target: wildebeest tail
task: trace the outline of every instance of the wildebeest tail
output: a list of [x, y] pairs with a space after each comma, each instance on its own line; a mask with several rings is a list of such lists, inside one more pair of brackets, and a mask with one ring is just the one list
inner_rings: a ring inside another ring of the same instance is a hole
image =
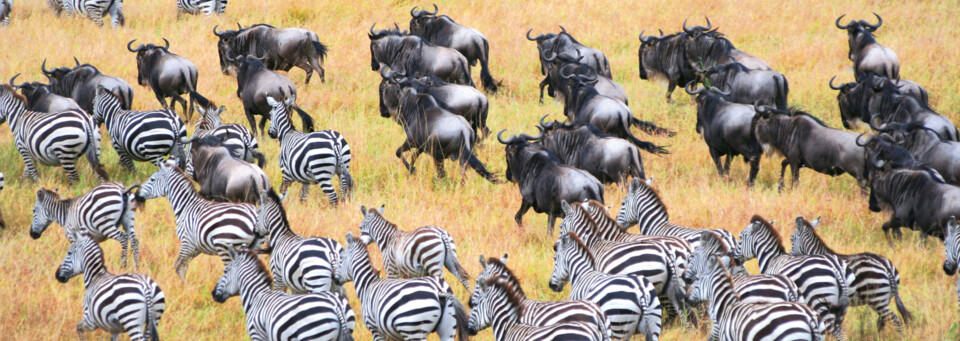
[[900, 296], [899, 291], [899, 287], [900, 277], [898, 272], [895, 268], [891, 267], [889, 271], [888, 277], [890, 280], [889, 284], [894, 297], [897, 309], [900, 313], [902, 317], [904, 324], [909, 324], [913, 319], [912, 315], [906, 307], [903, 302]]
[[251, 151], [253, 157], [256, 159], [258, 167], [262, 169], [266, 163], [266, 159], [264, 154], [263, 154], [258, 151]]
[[291, 107], [297, 112], [301, 119], [303, 123], [303, 131], [308, 132], [314, 132], [314, 123], [312, 117], [304, 111], [295, 105]]
[[325, 45], [318, 41], [312, 41], [312, 45], [317, 55], [321, 62], [326, 58], [327, 54], [327, 48]]
[[[775, 92], [775, 98], [777, 109], [782, 110], [788, 109], [787, 104], [787, 98], [789, 91], [789, 87], [788, 82], [786, 78], [782, 76], [780, 77], [774, 76]], [[782, 84], [778, 81], [778, 80], [782, 80]]]
[[109, 181], [109, 177], [99, 159], [100, 146], [101, 136], [98, 129], [96, 129], [91, 120], [90, 124], [84, 124], [84, 128], [88, 137], [88, 142], [84, 152], [88, 162], [97, 175], [101, 182]]
[[488, 63], [489, 55], [489, 47], [488, 43], [484, 38], [482, 45], [484, 46], [475, 46], [480, 52], [480, 58], [481, 69], [480, 74], [482, 85], [486, 91], [492, 93], [496, 93], [498, 89], [499, 84], [493, 78], [489, 71]]
[[210, 103], [209, 99], [206, 98], [194, 90], [190, 91], [189, 94], [190, 100], [198, 104], [203, 108], [205, 109], [210, 107]]
[[639, 148], [649, 152], [653, 154], [671, 154], [665, 147], [655, 145], [653, 143], [640, 140], [627, 130], [627, 140], [634, 144]]
[[675, 136], [676, 132], [670, 130], [665, 128], [660, 127], [651, 122], [639, 120], [638, 118], [631, 116], [631, 125], [637, 127], [642, 131], [649, 135], [663, 135], [669, 137]]
[[488, 171], [483, 163], [470, 151], [467, 162], [471, 168], [472, 168], [479, 174], [486, 179], [492, 183], [499, 183], [496, 179], [495, 175]]
[[631, 148], [630, 153], [630, 160], [633, 170], [630, 174], [641, 179], [645, 179], [645, 170], [643, 165], [642, 158], [638, 150]]

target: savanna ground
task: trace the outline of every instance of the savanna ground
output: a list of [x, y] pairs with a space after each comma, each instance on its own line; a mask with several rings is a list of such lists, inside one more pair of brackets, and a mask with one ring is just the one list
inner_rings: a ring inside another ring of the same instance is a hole
[[[637, 35], [642, 30], [676, 32], [685, 18], [696, 24], [706, 15], [743, 50], [763, 58], [790, 80], [790, 105], [801, 105], [833, 126], [840, 125], [834, 92], [826, 84], [833, 74], [841, 81], [853, 80], [847, 55], [846, 33], [832, 26], [837, 15], [873, 20], [870, 11], [880, 13], [886, 21], [878, 33], [879, 41], [897, 51], [902, 64], [902, 77], [919, 82], [930, 91], [932, 104], [939, 112], [957, 121], [958, 94], [958, 7], [956, 1], [930, 1], [889, 4], [877, 1], [657, 1], [640, 2], [612, 1], [588, 4], [576, 1], [497, 2], [489, 1], [440, 2], [441, 13], [483, 32], [490, 40], [493, 75], [505, 83], [500, 93], [490, 97], [490, 129], [535, 132], [536, 119], [547, 113], [560, 120], [561, 105], [550, 101], [540, 106], [536, 101], [539, 70], [535, 45], [522, 37], [528, 27], [537, 32], [556, 31], [559, 23], [585, 44], [599, 49], [609, 57], [615, 80], [624, 86], [636, 115], [680, 132], [675, 138], [649, 138], [670, 148], [673, 154], [662, 158], [644, 154], [646, 169], [672, 212], [671, 221], [689, 226], [723, 228], [738, 234], [754, 213], [776, 221], [783, 237], [793, 232], [793, 218], [823, 216], [822, 234], [835, 249], [845, 252], [873, 251], [890, 257], [901, 271], [901, 295], [916, 319], [903, 336], [890, 329], [879, 335], [875, 327], [876, 314], [864, 306], [850, 309], [845, 324], [850, 339], [944, 340], [960, 338], [954, 280], [942, 274], [943, 245], [933, 240], [925, 242], [909, 231], [903, 241], [888, 246], [879, 227], [887, 215], [871, 213], [851, 177], [830, 178], [805, 169], [799, 189], [776, 193], [779, 159], [765, 158], [755, 189], [745, 188], [747, 167], [739, 160], [732, 168], [731, 181], [718, 178], [702, 139], [693, 131], [696, 108], [682, 91], [675, 93], [676, 105], [663, 101], [664, 86], [637, 77]], [[514, 184], [491, 185], [472, 172], [463, 186], [456, 171], [449, 178], [437, 181], [431, 162], [423, 156], [416, 176], [409, 176], [393, 153], [405, 138], [397, 124], [378, 115], [377, 86], [381, 76], [370, 70], [367, 31], [371, 24], [408, 26], [410, 7], [428, 2], [317, 2], [301, 0], [231, 1], [225, 17], [185, 17], [177, 22], [174, 0], [129, 0], [124, 7], [128, 26], [117, 30], [97, 27], [87, 20], [56, 18], [43, 1], [16, 1], [11, 26], [0, 29], [0, 77], [23, 73], [19, 81], [43, 79], [38, 66], [45, 57], [50, 65], [73, 65], [72, 55], [97, 66], [107, 74], [121, 76], [135, 87], [135, 109], [155, 109], [158, 105], [148, 88], [137, 86], [134, 56], [125, 50], [126, 41], [159, 42], [162, 36], [171, 40], [171, 50], [192, 60], [200, 70], [199, 91], [229, 108], [225, 122], [244, 122], [235, 79], [220, 72], [212, 27], [259, 23], [313, 29], [331, 49], [326, 63], [327, 83], [304, 85], [302, 70], [289, 73], [299, 90], [299, 104], [314, 116], [318, 129], [336, 129], [345, 135], [353, 150], [352, 170], [358, 185], [353, 201], [331, 209], [316, 187], [307, 204], [292, 200], [286, 204], [294, 229], [301, 234], [342, 238], [349, 231], [358, 231], [360, 205], [386, 205], [386, 216], [405, 230], [428, 224], [443, 226], [456, 238], [460, 259], [474, 276], [479, 270], [476, 257], [510, 254], [509, 264], [520, 277], [530, 298], [555, 301], [567, 295], [548, 290], [555, 236], [545, 235], [546, 215], [526, 214], [526, 229], [518, 229], [512, 219], [521, 199]], [[34, 194], [39, 187], [58, 188], [63, 196], [77, 196], [96, 184], [85, 161], [79, 167], [84, 180], [69, 188], [62, 170], [43, 166], [40, 185], [19, 179], [23, 168], [7, 127], [0, 130], [0, 169], [8, 178], [0, 205], [9, 226], [0, 235], [0, 340], [73, 339], [81, 315], [82, 281], [79, 277], [64, 285], [54, 280], [54, 271], [69, 247], [60, 227], [52, 226], [39, 241], [28, 238]], [[244, 316], [238, 297], [217, 305], [209, 295], [223, 268], [217, 257], [201, 256], [191, 262], [185, 284], [172, 271], [178, 247], [172, 211], [164, 198], [149, 202], [136, 218], [142, 253], [141, 270], [157, 280], [168, 297], [159, 333], [167, 340], [229, 340], [245, 338]], [[102, 158], [111, 177], [126, 184], [144, 182], [154, 170], [153, 165], [139, 164], [135, 175], [122, 169], [104, 134]], [[502, 147], [491, 136], [478, 151], [479, 158], [502, 177], [505, 167]], [[278, 142], [268, 139], [260, 143], [269, 160], [266, 172], [279, 185]], [[672, 325], [662, 334], [665, 340], [702, 339], [707, 334]], [[103, 242], [110, 270], [119, 273], [119, 247], [115, 241]], [[616, 186], [607, 186], [606, 199], [617, 211], [623, 192]], [[358, 320], [356, 335], [360, 341], [371, 337]], [[360, 305], [350, 284], [351, 303], [359, 318]], [[469, 293], [454, 285], [457, 296], [465, 302]], [[493, 339], [488, 329], [475, 339]], [[378, 268], [378, 252], [371, 247]]]

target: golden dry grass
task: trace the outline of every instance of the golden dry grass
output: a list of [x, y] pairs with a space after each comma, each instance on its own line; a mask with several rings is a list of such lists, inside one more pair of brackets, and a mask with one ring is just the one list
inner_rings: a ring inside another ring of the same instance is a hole
[[[941, 340], [958, 338], [959, 317], [952, 279], [940, 272], [944, 246], [933, 240], [924, 243], [912, 232], [900, 243], [888, 246], [879, 228], [886, 215], [870, 213], [850, 176], [831, 178], [805, 169], [799, 189], [778, 194], [775, 189], [779, 160], [764, 159], [756, 189], [745, 188], [746, 166], [737, 161], [730, 181], [718, 179], [701, 138], [693, 132], [695, 108], [681, 91], [674, 106], [663, 102], [663, 86], [637, 79], [637, 34], [642, 30], [675, 32], [686, 17], [696, 22], [707, 14], [739, 48], [763, 58], [790, 79], [790, 104], [801, 105], [834, 126], [840, 126], [834, 92], [825, 85], [832, 74], [851, 81], [845, 33], [833, 27], [833, 20], [842, 12], [853, 18], [867, 17], [874, 10], [886, 18], [877, 38], [900, 55], [903, 76], [928, 88], [935, 109], [956, 121], [960, 100], [957, 82], [960, 52], [955, 41], [960, 30], [956, 1], [881, 2], [877, 1], [694, 1], [678, 0], [581, 2], [577, 1], [496, 2], [492, 1], [440, 2], [441, 12], [483, 32], [491, 40], [493, 76], [504, 81], [503, 92], [490, 98], [490, 126], [495, 130], [530, 131], [541, 114], [560, 118], [561, 104], [536, 102], [539, 69], [534, 44], [523, 39], [525, 30], [554, 31], [561, 23], [582, 42], [605, 52], [637, 115], [681, 132], [675, 138], [652, 138], [656, 143], [669, 145], [673, 154], [663, 158], [645, 155], [647, 168], [678, 224], [725, 229], [738, 233], [754, 213], [776, 220], [784, 237], [793, 231], [792, 218], [823, 216], [822, 234], [835, 249], [847, 252], [871, 251], [890, 257], [901, 271], [901, 294], [917, 320], [902, 336], [889, 328], [878, 336], [875, 326], [876, 314], [865, 307], [850, 308], [845, 325], [851, 339]], [[72, 55], [135, 84], [135, 109], [152, 109], [158, 106], [149, 89], [137, 86], [134, 56], [123, 48], [128, 40], [157, 41], [166, 36], [172, 43], [171, 50], [192, 60], [200, 70], [199, 91], [230, 108], [226, 122], [243, 121], [234, 78], [220, 74], [212, 26], [261, 23], [313, 29], [331, 49], [326, 65], [328, 83], [304, 85], [302, 70], [289, 74], [300, 90], [299, 104], [313, 115], [319, 128], [342, 131], [354, 151], [353, 173], [359, 186], [352, 203], [330, 209], [315, 187], [310, 202], [286, 204], [296, 232], [342, 239], [346, 231], [356, 231], [361, 218], [358, 206], [387, 204], [386, 216], [406, 229], [429, 224], [445, 227], [457, 240], [460, 258], [471, 273], [478, 273], [477, 256], [510, 254], [510, 264], [533, 299], [553, 300], [565, 297], [548, 289], [554, 237], [544, 235], [545, 216], [528, 213], [526, 230], [517, 230], [512, 218], [520, 200], [515, 184], [491, 185], [470, 172], [465, 186], [456, 177], [436, 181], [430, 161], [421, 157], [419, 174], [409, 177], [392, 153], [405, 137], [396, 124], [377, 115], [378, 74], [370, 70], [366, 29], [373, 23], [407, 25], [411, 2], [232, 1], [223, 18], [186, 17], [176, 21], [174, 0], [128, 0], [125, 7], [128, 27], [117, 30], [97, 27], [87, 20], [56, 18], [42, 1], [16, 1], [11, 26], [0, 29], [0, 76], [22, 73], [21, 79], [43, 79], [38, 66], [45, 57], [51, 65], [72, 65]], [[81, 315], [82, 281], [78, 278], [65, 285], [55, 282], [53, 274], [68, 246], [59, 227], [53, 226], [39, 241], [27, 238], [35, 189], [59, 187], [64, 196], [76, 196], [94, 185], [88, 179], [68, 189], [63, 171], [44, 166], [40, 185], [18, 179], [23, 167], [7, 127], [0, 130], [0, 168], [9, 180], [0, 202], [8, 227], [0, 237], [0, 340], [72, 340]], [[244, 316], [237, 298], [216, 305], [209, 294], [223, 267], [215, 257], [200, 256], [191, 263], [186, 284], [179, 281], [172, 268], [177, 252], [173, 215], [165, 199], [151, 201], [137, 219], [143, 257], [141, 270], [156, 279], [167, 294], [168, 308], [160, 327], [162, 337], [169, 340], [245, 339]], [[130, 175], [117, 164], [117, 156], [104, 140], [103, 159], [112, 178], [130, 184], [145, 181], [155, 168], [143, 163]], [[479, 158], [500, 175], [505, 170], [502, 147], [491, 139], [479, 150]], [[260, 142], [270, 161], [266, 171], [278, 186], [277, 141]], [[707, 334], [674, 326], [665, 327], [665, 340], [702, 339]], [[111, 270], [119, 273], [119, 247], [113, 240], [103, 243]], [[618, 209], [622, 191], [608, 185], [605, 198]], [[370, 337], [360, 322], [355, 335], [362, 341]], [[360, 306], [350, 286], [351, 302], [359, 316]], [[79, 167], [84, 178], [92, 178], [86, 163]], [[457, 294], [464, 302], [469, 294], [455, 287]], [[475, 339], [493, 339], [487, 330]]]

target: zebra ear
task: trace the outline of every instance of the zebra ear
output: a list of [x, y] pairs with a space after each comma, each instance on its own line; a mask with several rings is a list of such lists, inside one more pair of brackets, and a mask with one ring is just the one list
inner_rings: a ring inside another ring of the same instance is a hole
[[634, 178], [630, 185], [629, 190], [629, 192], [634, 192], [638, 190], [640, 186], [640, 180], [636, 178]]
[[955, 234], [960, 228], [960, 223], [959, 225], [957, 219], [955, 216], [951, 216], [948, 220], [947, 225], [947, 236], [944, 237], [946, 237]]
[[573, 213], [573, 209], [566, 200], [561, 200], [561, 208], [565, 215], [570, 215]]
[[354, 236], [352, 232], [348, 232], [345, 238], [346, 244], [350, 245], [351, 244], [355, 244], [359, 242]]
[[221, 105], [216, 111], [217, 116], [219, 116], [226, 111], [226, 109], [225, 105]]
[[503, 257], [500, 259], [502, 263], [506, 264], [508, 259], [508, 253], [505, 253]]
[[287, 100], [286, 98], [285, 104], [288, 106], [293, 106], [295, 103], [296, 99], [296, 95], [291, 95]]
[[280, 103], [273, 98], [274, 97], [268, 96], [266, 98], [268, 105], [271, 105], [269, 106], [274, 107], [278, 105]]
[[384, 213], [385, 208], [385, 204], [382, 204], [380, 208], [378, 208], [379, 213], [382, 214]]
[[42, 189], [38, 190], [37, 189], [36, 197], [39, 202], [45, 198], [45, 191]]
[[486, 262], [485, 258], [481, 253], [479, 257], [479, 261], [480, 263], [482, 268], [485, 268], [486, 266]]
[[723, 266], [729, 268], [731, 263], [731, 260], [729, 256], [723, 255], [725, 256], [719, 256], [718, 258]]
[[366, 216], [367, 210], [365, 206], [366, 205], [361, 205], [361, 208], [360, 209], [363, 216]]
[[649, 180], [648, 178], [648, 180], [644, 183], [648, 186], [652, 186], [652, 185], [654, 178], [652, 175]]

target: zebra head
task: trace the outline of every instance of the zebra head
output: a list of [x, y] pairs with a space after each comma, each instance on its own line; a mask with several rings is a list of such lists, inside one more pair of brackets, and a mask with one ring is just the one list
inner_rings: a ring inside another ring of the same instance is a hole
[[27, 103], [26, 98], [16, 92], [11, 85], [5, 84], [0, 85], [0, 125], [6, 122], [8, 116], [25, 108]]
[[73, 230], [71, 238], [73, 241], [65, 257], [58, 268], [55, 275], [57, 280], [62, 283], [66, 283], [70, 279], [78, 275], [85, 273], [85, 271], [95, 269], [87, 269], [88, 263], [95, 259], [102, 259], [102, 250], [97, 243], [84, 232], [76, 232], [79, 231], [86, 231], [87, 227], [81, 227], [77, 230]]
[[477, 335], [480, 331], [490, 327], [493, 321], [494, 299], [495, 295], [491, 287], [493, 283], [504, 283], [507, 281], [498, 276], [494, 276], [480, 280], [478, 277], [477, 284], [480, 291], [478, 296], [475, 292], [476, 302], [471, 309], [469, 316], [467, 329], [471, 335]]
[[359, 239], [364, 245], [368, 245], [373, 242], [372, 231], [376, 225], [385, 223], [385, 220], [382, 216], [386, 205], [382, 205], [380, 208], [372, 210], [367, 210], [365, 206], [361, 206], [361, 211], [364, 217], [364, 218], [360, 225], [360, 232]]
[[[687, 299], [691, 302], [703, 302], [710, 301], [714, 296], [714, 278], [720, 274], [724, 276], [730, 276], [726, 269], [732, 260], [727, 256], [711, 255], [705, 259], [704, 266], [700, 269], [703, 273], [694, 274], [696, 279], [692, 285], [687, 288]], [[693, 271], [692, 269], [687, 272]]]
[[576, 256], [572, 253], [576, 251], [573, 244], [574, 242], [571, 238], [570, 234], [574, 232], [572, 232], [560, 235], [562, 236], [554, 243], [554, 268], [549, 283], [550, 289], [556, 292], [561, 292], [566, 284], [570, 279], [571, 269], [570, 258]]
[[468, 303], [470, 308], [474, 308], [478, 304], [483, 292], [482, 288], [482, 284], [486, 278], [492, 278], [500, 275], [502, 271], [501, 266], [505, 267], [508, 259], [508, 255], [506, 252], [503, 257], [498, 260], [494, 258], [487, 259], [482, 255], [480, 255], [480, 262], [482, 271], [477, 276], [475, 280], [475, 286]]
[[59, 198], [57, 191], [53, 191], [46, 189], [41, 189], [37, 191], [36, 202], [33, 208], [33, 219], [29, 233], [32, 239], [38, 239], [41, 235], [51, 224], [54, 220], [54, 215], [53, 208]]
[[640, 185], [639, 179], [633, 179], [631, 183], [627, 194], [622, 201], [620, 210], [617, 215], [617, 222], [624, 230], [638, 223], [639, 219], [637, 210], [638, 192]]
[[951, 216], [946, 225], [945, 242], [945, 260], [943, 265], [943, 269], [946, 274], [950, 276], [954, 275], [957, 271], [958, 265], [958, 257], [960, 257], [960, 224], [958, 224], [956, 217]]
[[218, 281], [215, 288], [211, 293], [214, 301], [221, 303], [225, 302], [229, 298], [239, 295], [242, 287], [254, 283], [265, 288], [270, 288], [271, 282], [270, 275], [263, 263], [253, 251], [249, 250], [246, 246], [242, 246], [236, 249], [232, 246], [228, 246], [227, 251], [230, 258], [231, 262], [224, 267], [224, 272]]
[[799, 256], [812, 254], [814, 250], [812, 250], [814, 243], [806, 242], [807, 240], [818, 239], [820, 238], [816, 235], [814, 229], [819, 223], [820, 219], [819, 217], [811, 223], [807, 223], [805, 219], [801, 216], [798, 216], [796, 220], [796, 227], [794, 232], [791, 236], [791, 255]]
[[355, 274], [354, 268], [361, 264], [358, 263], [365, 260], [369, 262], [366, 246], [360, 239], [353, 236], [352, 232], [348, 232], [345, 239], [346, 247], [341, 252], [339, 266], [335, 271], [334, 276], [334, 280], [341, 285], [354, 280]]
[[744, 261], [748, 261], [757, 257], [756, 249], [758, 240], [758, 231], [760, 228], [762, 223], [758, 221], [754, 220], [740, 233], [740, 241], [739, 254], [735, 254], [735, 257]]
[[267, 96], [266, 99], [271, 108], [269, 115], [270, 119], [270, 125], [268, 129], [268, 136], [275, 139], [279, 137], [279, 130], [277, 126], [278, 118], [281, 114], [288, 118], [287, 108], [292, 107], [295, 103], [296, 97], [292, 96], [281, 102], [276, 100], [270, 96]]
[[141, 199], [152, 199], [168, 195], [169, 185], [169, 180], [174, 172], [178, 172], [176, 159], [171, 158], [160, 163], [159, 168], [141, 187], [137, 194]]

